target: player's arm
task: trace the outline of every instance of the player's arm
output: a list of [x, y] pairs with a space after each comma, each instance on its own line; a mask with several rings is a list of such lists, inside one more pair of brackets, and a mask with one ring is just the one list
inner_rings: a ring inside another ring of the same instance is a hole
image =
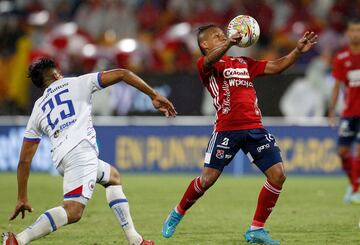
[[335, 126], [335, 112], [336, 106], [338, 99], [341, 84], [340, 80], [336, 79], [335, 83], [333, 87], [331, 96], [329, 104], [328, 117], [328, 121], [330, 126]]
[[23, 219], [25, 216], [25, 211], [31, 212], [32, 208], [28, 200], [27, 189], [28, 180], [29, 176], [31, 163], [34, 155], [36, 152], [39, 143], [37, 142], [28, 141], [24, 140], [22, 146], [17, 172], [18, 190], [18, 198], [16, 206], [14, 211], [10, 219], [11, 220], [16, 218], [21, 211]]
[[102, 72], [101, 77], [102, 86], [106, 87], [122, 81], [123, 81], [139, 90], [150, 97], [155, 108], [167, 116], [176, 116], [177, 113], [173, 105], [170, 101], [160, 94], [150, 86], [141, 78], [134, 73], [126, 69], [115, 69], [111, 70]]
[[318, 36], [313, 32], [306, 32], [301, 39], [299, 39], [297, 43], [297, 47], [293, 50], [287, 55], [276, 60], [267, 62], [264, 73], [267, 74], [276, 74], [280, 73], [296, 62], [300, 55], [309, 51], [316, 44], [317, 38]]
[[241, 39], [242, 38], [240, 33], [237, 33], [225, 41], [220, 45], [214, 48], [207, 53], [204, 60], [204, 64], [205, 68], [209, 68], [213, 66], [216, 62], [218, 62], [221, 58], [230, 48], [238, 43]]

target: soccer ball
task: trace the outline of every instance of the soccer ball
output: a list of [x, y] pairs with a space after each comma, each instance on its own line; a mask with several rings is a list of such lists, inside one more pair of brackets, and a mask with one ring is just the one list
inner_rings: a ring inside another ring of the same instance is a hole
[[242, 35], [242, 39], [238, 42], [237, 46], [242, 47], [248, 47], [254, 44], [258, 41], [260, 34], [260, 28], [257, 22], [253, 17], [245, 15], [239, 15], [237, 16], [231, 20], [227, 27], [227, 36], [230, 37], [239, 31]]

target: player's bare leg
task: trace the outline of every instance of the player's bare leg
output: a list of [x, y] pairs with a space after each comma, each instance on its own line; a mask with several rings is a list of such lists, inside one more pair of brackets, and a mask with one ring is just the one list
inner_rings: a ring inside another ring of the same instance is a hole
[[356, 164], [354, 157], [352, 155], [350, 146], [346, 145], [340, 145], [338, 148], [338, 154], [341, 160], [342, 168], [348, 178], [350, 184], [346, 189], [345, 194], [343, 200], [346, 203], [350, 203], [353, 193], [356, 193], [358, 188], [358, 184], [354, 172], [356, 168], [355, 164]]
[[191, 208], [191, 207], [204, 193], [207, 190], [216, 182], [218, 178], [221, 174], [221, 171], [213, 168], [204, 167], [201, 176], [197, 177], [191, 181], [180, 202], [170, 213], [164, 223], [162, 231], [163, 237], [167, 238], [171, 237], [175, 231], [176, 227], [179, 223], [185, 214], [187, 210]]
[[245, 234], [245, 238], [248, 242], [255, 243], [271, 245], [277, 245], [281, 242], [272, 239], [269, 235], [267, 230], [264, 229], [265, 223], [274, 208], [280, 194], [283, 184], [286, 179], [284, 168], [281, 162], [272, 166], [264, 172], [267, 178], [267, 180], [259, 193], [257, 208], [251, 226]]
[[115, 168], [111, 166], [110, 169], [110, 177], [107, 183], [102, 185], [106, 188], [106, 194], [107, 200], [111, 209], [112, 209], [115, 216], [123, 230], [130, 245], [151, 245], [155, 243], [150, 240], [144, 240], [140, 234], [136, 230], [131, 217], [130, 212], [129, 205], [126, 197], [124, 193], [122, 188], [120, 174]]

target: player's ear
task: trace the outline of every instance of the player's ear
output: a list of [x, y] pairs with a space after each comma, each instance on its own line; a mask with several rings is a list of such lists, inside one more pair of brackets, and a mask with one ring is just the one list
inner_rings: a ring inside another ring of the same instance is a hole
[[200, 47], [203, 49], [207, 49], [208, 47], [208, 42], [207, 41], [204, 41], [200, 42]]
[[55, 71], [54, 69], [52, 76], [53, 74], [53, 78], [56, 80], [58, 80], [64, 77], [62, 75], [57, 69]]

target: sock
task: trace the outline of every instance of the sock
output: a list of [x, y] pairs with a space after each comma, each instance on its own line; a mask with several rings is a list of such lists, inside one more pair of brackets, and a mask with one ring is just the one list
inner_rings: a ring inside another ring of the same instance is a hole
[[351, 180], [352, 184], [353, 192], [354, 193], [358, 192], [359, 188], [359, 180], [360, 162], [360, 157], [356, 157], [352, 159], [351, 172]]
[[47, 235], [52, 232], [67, 224], [68, 218], [65, 209], [60, 206], [51, 209], [45, 212], [44, 214], [40, 215], [38, 219], [31, 225], [23, 231], [16, 236], [19, 241], [23, 244], [27, 244], [32, 241], [40, 238]]
[[177, 206], [176, 209], [177, 212], [182, 215], [185, 215], [186, 211], [204, 194], [204, 191], [202, 189], [200, 177], [196, 177], [198, 178], [193, 179], [189, 185], [180, 202]]
[[353, 184], [352, 171], [351, 172], [353, 161], [351, 154], [347, 154], [345, 157], [341, 157], [342, 168], [345, 173], [347, 176], [351, 185]]
[[130, 213], [129, 205], [125, 195], [123, 192], [121, 185], [113, 185], [106, 188], [106, 197], [110, 207], [115, 215], [115, 216], [122, 228], [130, 245], [139, 245], [142, 241], [142, 237], [135, 229]]
[[259, 194], [257, 208], [250, 228], [253, 229], [263, 228], [265, 223], [276, 203], [281, 191], [281, 187], [279, 187], [273, 184], [268, 180], [267, 180], [264, 185]]

